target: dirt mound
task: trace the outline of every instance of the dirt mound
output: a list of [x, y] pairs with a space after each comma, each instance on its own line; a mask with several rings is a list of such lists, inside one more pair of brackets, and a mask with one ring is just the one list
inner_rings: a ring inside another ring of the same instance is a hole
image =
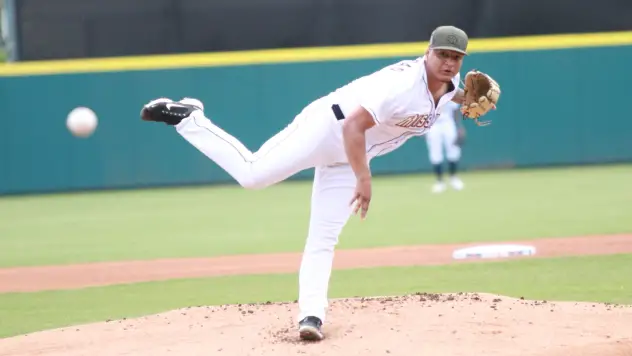
[[296, 330], [296, 303], [274, 303], [187, 308], [134, 319], [117, 320], [52, 330], [0, 340], [0, 355], [45, 355], [49, 356], [104, 355], [232, 355], [274, 356], [289, 355], [439, 355], [443, 356], [464, 355], [585, 355], [602, 354], [628, 356], [625, 352], [632, 343], [632, 307], [606, 304], [523, 300], [487, 294], [458, 293], [452, 294], [418, 294], [399, 297], [382, 297], [332, 300], [328, 323], [325, 327], [326, 339], [318, 344], [298, 341]]
[[594, 343], [586, 346], [566, 347], [563, 350], [538, 354], [544, 356], [570, 356], [568, 355], [577, 356], [632, 356], [632, 341], [620, 340], [610, 342]]

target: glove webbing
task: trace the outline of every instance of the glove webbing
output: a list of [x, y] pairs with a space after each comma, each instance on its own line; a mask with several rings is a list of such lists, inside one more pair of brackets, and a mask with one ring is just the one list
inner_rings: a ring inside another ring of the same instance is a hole
[[[472, 118], [465, 116], [466, 115], [462, 113], [462, 119], [465, 120], [473, 120], [477, 126], [481, 127], [484, 126], [491, 124], [491, 120], [481, 121], [479, 121], [479, 118]], [[462, 79], [461, 78], [461, 83], [465, 89], [466, 86]]]

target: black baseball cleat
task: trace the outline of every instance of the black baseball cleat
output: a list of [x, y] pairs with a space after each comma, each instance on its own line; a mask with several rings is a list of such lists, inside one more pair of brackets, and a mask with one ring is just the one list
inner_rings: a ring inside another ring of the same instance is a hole
[[319, 341], [323, 339], [324, 335], [321, 329], [322, 325], [322, 321], [317, 317], [312, 316], [308, 316], [299, 322], [299, 335], [302, 340], [311, 341]]
[[163, 122], [169, 125], [177, 125], [182, 120], [192, 114], [196, 110], [200, 110], [200, 107], [182, 102], [177, 102], [167, 99], [158, 99], [153, 101], [152, 101], [144, 106], [141, 111], [141, 120], [146, 121]]

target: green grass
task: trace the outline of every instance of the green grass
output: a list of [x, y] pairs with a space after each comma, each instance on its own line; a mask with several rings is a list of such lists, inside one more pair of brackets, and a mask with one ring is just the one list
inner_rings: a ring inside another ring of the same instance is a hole
[[[629, 276], [629, 267], [632, 263], [632, 254], [624, 255], [525, 260], [478, 264], [420, 267], [400, 267], [335, 271], [331, 281], [330, 297], [344, 297], [374, 295], [390, 295], [420, 292], [456, 292], [463, 291], [486, 292], [533, 299], [591, 301], [630, 304], [632, 300], [632, 280]], [[295, 274], [284, 274], [177, 280], [90, 288], [79, 290], [30, 293], [0, 294], [0, 338], [40, 330], [93, 322], [152, 314], [177, 308], [190, 306], [295, 300], [297, 293], [297, 279]]]
[[[61, 264], [98, 261], [176, 257], [211, 256], [242, 253], [297, 252], [302, 250], [307, 230], [311, 182], [289, 182], [260, 191], [248, 191], [235, 186], [225, 187], [150, 190], [0, 198], [0, 267], [27, 265]], [[353, 217], [342, 234], [339, 249], [410, 244], [486, 241], [632, 232], [632, 210], [628, 208], [632, 197], [632, 165], [589, 168], [474, 172], [463, 174], [467, 189], [457, 193], [449, 191], [439, 197], [429, 193], [433, 176], [377, 177], [374, 183], [374, 196], [368, 218], [364, 223]]]

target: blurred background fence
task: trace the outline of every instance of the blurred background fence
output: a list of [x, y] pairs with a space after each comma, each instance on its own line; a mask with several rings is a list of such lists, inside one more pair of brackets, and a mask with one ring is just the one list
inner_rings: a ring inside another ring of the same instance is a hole
[[15, 21], [11, 23], [18, 46], [15, 56], [23, 60], [73, 58], [234, 50], [419, 41], [426, 39], [433, 28], [448, 23], [461, 27], [471, 36], [477, 38], [539, 34], [590, 32], [631, 29], [632, 1], [626, 0], [585, 1], [581, 0], [303, 0], [132, 0], [3, 0]]
[[[344, 58], [278, 63], [260, 63], [255, 51], [250, 64], [72, 72], [73, 67], [81, 68], [87, 61], [50, 63], [44, 60], [58, 59], [245, 50], [340, 45], [416, 42], [420, 56], [434, 26], [450, 23], [464, 28], [474, 39], [541, 34], [602, 32], [632, 30], [632, 1], [604, 0], [596, 3], [571, 0], [550, 1], [484, 0], [430, 2], [426, 0], [253, 1], [151, 0], [122, 1], [70, 0], [4, 0], [2, 23], [4, 41], [11, 62], [0, 68], [0, 103], [2, 107], [0, 138], [0, 194], [149, 186], [232, 182], [229, 176], [164, 125], [141, 123], [138, 114], [143, 103], [157, 97], [198, 97], [206, 103], [208, 116], [253, 149], [287, 124], [308, 102], [355, 78], [411, 54], [376, 54], [368, 58]], [[628, 83], [632, 82], [632, 34], [620, 31], [621, 44], [589, 47], [564, 45], [564, 37], [531, 40], [532, 48], [473, 52], [467, 59], [462, 72], [475, 68], [488, 72], [502, 83], [503, 93], [499, 109], [488, 116], [493, 125], [481, 129], [468, 124], [468, 139], [461, 165], [466, 169], [632, 161], [632, 122], [627, 113]], [[376, 175], [429, 171], [423, 139], [415, 139], [400, 150], [372, 163]], [[88, 140], [74, 137], [65, 129], [65, 116], [78, 105], [92, 108], [99, 117], [99, 128]], [[130, 61], [148, 68], [166, 59], [141, 56]], [[296, 178], [310, 177], [311, 171], [301, 173]], [[71, 68], [63, 73], [49, 68]], [[116, 65], [125, 69], [124, 58]]]

